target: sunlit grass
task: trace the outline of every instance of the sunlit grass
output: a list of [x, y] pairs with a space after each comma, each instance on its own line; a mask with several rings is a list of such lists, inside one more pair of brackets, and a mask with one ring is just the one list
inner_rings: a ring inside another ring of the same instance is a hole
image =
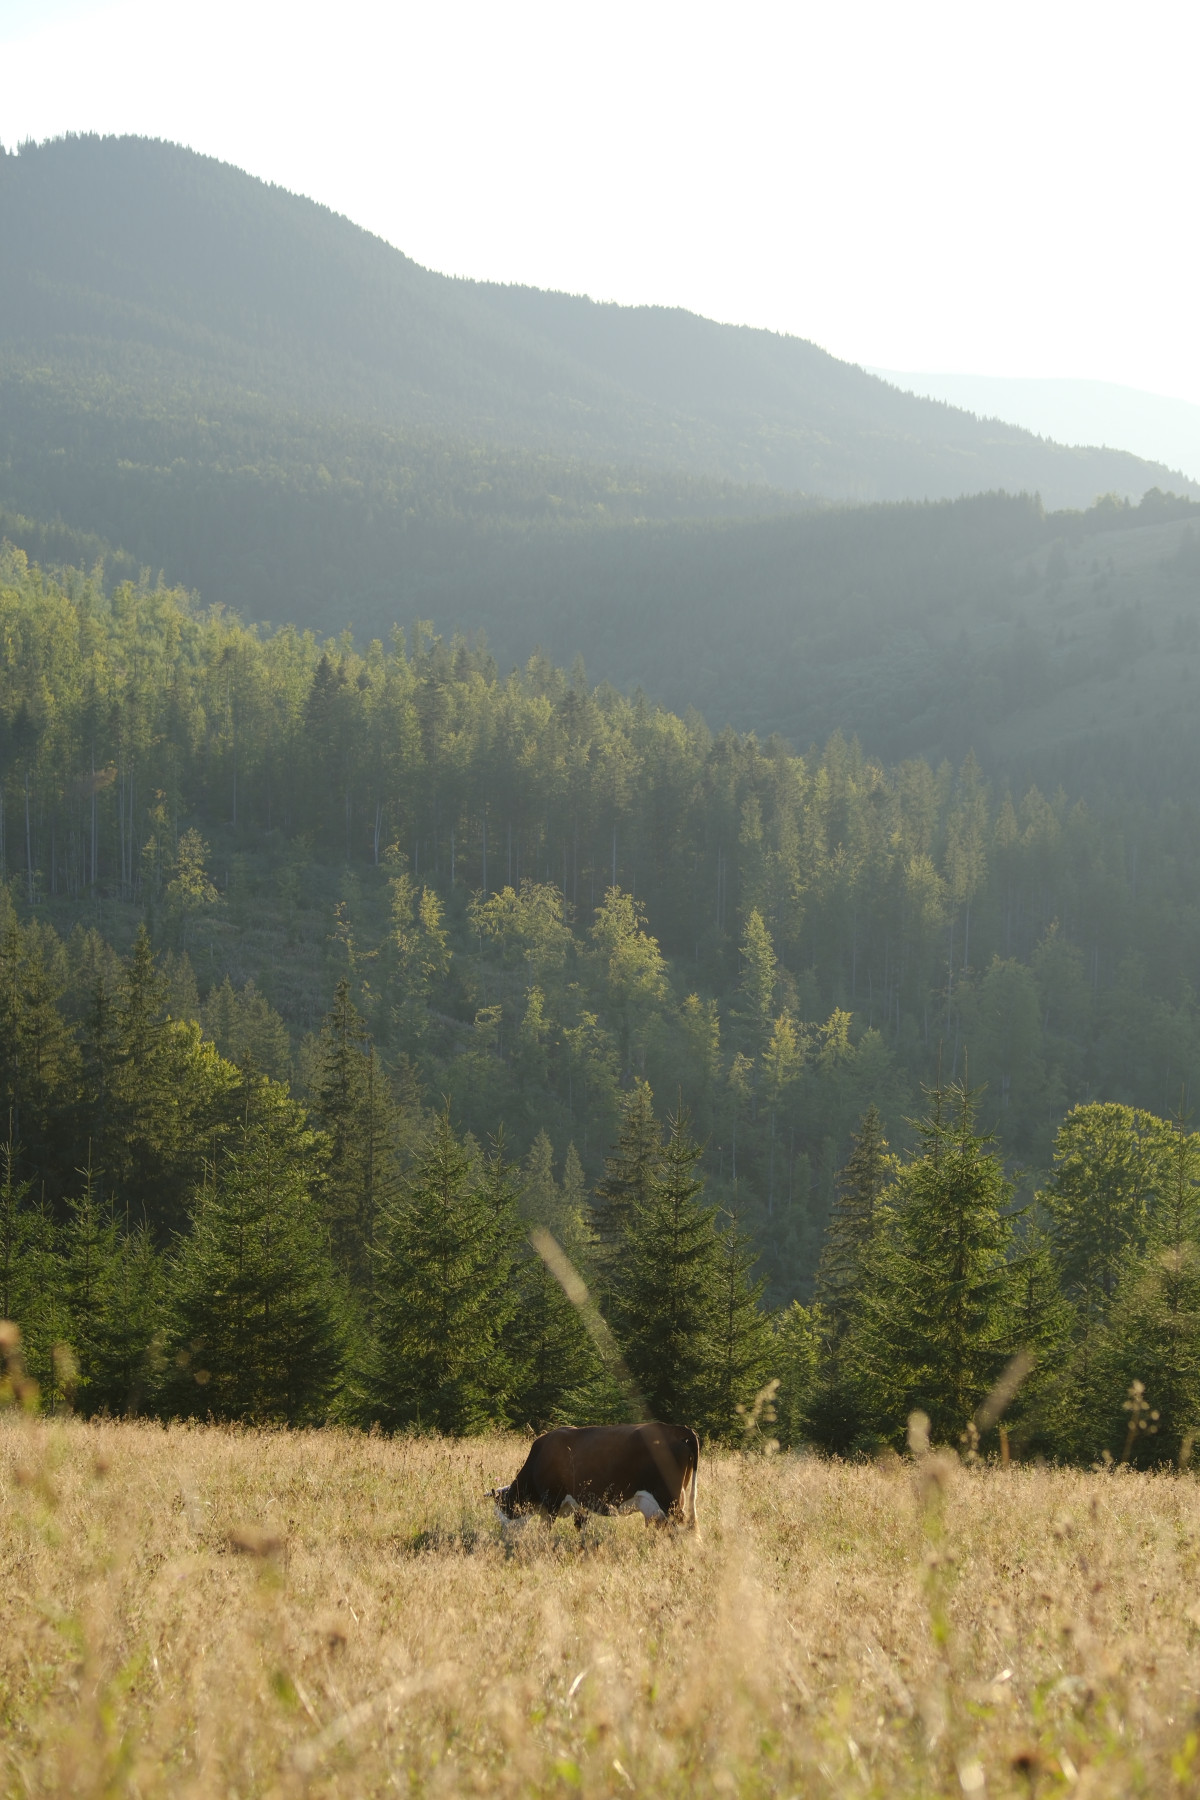
[[966, 1468], [943, 1462], [847, 1467], [806, 1459], [702, 1459], [699, 1536], [647, 1530], [638, 1519], [531, 1528], [504, 1544], [485, 1490], [511, 1477], [525, 1453], [521, 1440], [497, 1437], [463, 1442], [34, 1421], [9, 1414], [0, 1425], [0, 1768], [7, 1795], [592, 1794], [1160, 1795], [1200, 1791], [1195, 1729], [1200, 1685], [1200, 1489], [1191, 1477]]

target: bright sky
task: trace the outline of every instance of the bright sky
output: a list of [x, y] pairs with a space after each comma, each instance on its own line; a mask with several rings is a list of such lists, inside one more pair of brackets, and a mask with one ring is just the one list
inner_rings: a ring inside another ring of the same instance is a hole
[[1199, 402], [1196, 98], [1200, 10], [1193, 0], [908, 0], [507, 0], [0, 0], [0, 140], [9, 145], [75, 130], [148, 134], [179, 141], [330, 204], [432, 268], [619, 299], [680, 304], [717, 318], [795, 332], [857, 362], [899, 368], [1105, 379]]

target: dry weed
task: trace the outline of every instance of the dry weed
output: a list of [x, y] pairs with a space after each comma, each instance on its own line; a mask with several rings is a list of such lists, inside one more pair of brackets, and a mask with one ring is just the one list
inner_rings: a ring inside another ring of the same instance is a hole
[[1153, 1796], [1198, 1793], [1200, 1490], [1192, 1477], [973, 1467], [936, 1457], [849, 1468], [808, 1459], [706, 1458], [701, 1468], [701, 1536], [646, 1531], [638, 1519], [530, 1528], [516, 1545], [502, 1542], [485, 1491], [513, 1475], [525, 1446], [500, 1437], [468, 1442], [39, 1421], [10, 1413], [1, 1421], [0, 1782], [6, 1795], [139, 1796], [610, 1795]]

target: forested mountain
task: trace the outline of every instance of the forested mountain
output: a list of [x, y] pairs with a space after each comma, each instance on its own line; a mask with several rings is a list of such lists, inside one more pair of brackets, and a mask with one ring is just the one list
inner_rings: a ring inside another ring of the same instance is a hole
[[[535, 659], [505, 680], [485, 654], [423, 635], [365, 649], [286, 631], [263, 637], [166, 589], [122, 587], [110, 598], [82, 575], [60, 588], [9, 552], [0, 583], [0, 868], [26, 932], [7, 977], [86, 1016], [95, 984], [144, 918], [169, 964], [174, 1014], [204, 1021], [222, 1050], [305, 1080], [305, 1034], [316, 1029], [340, 977], [384, 1056], [431, 1098], [442, 1093], [481, 1139], [502, 1121], [522, 1154], [543, 1127], [561, 1157], [570, 1143], [593, 1175], [635, 1077], [691, 1108], [720, 1192], [736, 1190], [781, 1295], [810, 1280], [834, 1176], [856, 1120], [873, 1101], [900, 1142], [922, 1081], [971, 1069], [1010, 1154], [1042, 1167], [1063, 1109], [1097, 1095], [1169, 1112], [1200, 1075], [1199, 815], [1192, 801], [1086, 807], [1068, 795], [991, 788], [971, 757], [957, 771], [913, 758], [888, 768], [839, 735], [806, 757], [680, 717]], [[50, 1189], [68, 1180], [77, 1151], [47, 1117], [21, 1131]], [[49, 1038], [28, 1052], [44, 1072]]]
[[[1186, 485], [1163, 469], [1117, 453], [1065, 449], [898, 391], [803, 342], [659, 309], [619, 307], [438, 277], [329, 211], [179, 148], [140, 141], [79, 139], [28, 148], [0, 162], [0, 506], [102, 538], [136, 559], [252, 616], [372, 631], [423, 615], [446, 631], [484, 627], [506, 661], [528, 654], [523, 601], [531, 593], [606, 607], [629, 586], [661, 585], [687, 603], [674, 567], [710, 560], [710, 521], [773, 514], [828, 500], [922, 499], [998, 488], [1039, 492], [1049, 506], [1088, 506], [1098, 493]], [[757, 551], [749, 534], [735, 549], [751, 565], [805, 559], [809, 540], [768, 535]], [[940, 555], [937, 520], [903, 530], [929, 531], [928, 561]]]
[[[454, 1431], [624, 1415], [630, 1394], [532, 1247], [530, 1227], [549, 1231], [587, 1277], [647, 1404], [735, 1442], [776, 1376], [783, 1438], [854, 1452], [896, 1441], [914, 1404], [953, 1442], [1014, 1352], [1037, 1359], [1009, 1423], [1021, 1450], [1091, 1460], [1104, 1451], [1151, 1463], [1185, 1457], [1200, 1403], [1195, 1337], [1200, 1146], [1186, 1119], [1200, 1073], [1200, 816], [1192, 803], [1102, 805], [989, 787], [976, 763], [883, 765], [838, 734], [807, 756], [678, 716], [535, 658], [505, 679], [485, 652], [423, 632], [356, 650], [350, 638], [257, 632], [166, 587], [49, 579], [9, 548], [0, 568], [0, 1316], [16, 1320], [48, 1403], [103, 1410]], [[6, 1390], [32, 1403], [8, 1330]]]

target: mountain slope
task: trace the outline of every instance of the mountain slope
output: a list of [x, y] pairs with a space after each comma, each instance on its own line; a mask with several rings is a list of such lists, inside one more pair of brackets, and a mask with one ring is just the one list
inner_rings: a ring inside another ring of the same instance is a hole
[[797, 339], [713, 323], [679, 311], [599, 305], [583, 299], [436, 276], [330, 211], [191, 152], [141, 140], [80, 138], [30, 148], [0, 163], [0, 233], [5, 244], [0, 335], [8, 370], [55, 369], [112, 381], [160, 422], [173, 413], [181, 424], [211, 389], [253, 394], [261, 404], [547, 454], [572, 461], [629, 464], [857, 500], [938, 497], [999, 487], [1040, 492], [1049, 505], [1087, 505], [1098, 491], [1140, 492], [1169, 481], [1169, 472], [1116, 452], [1065, 450], [1019, 431], [907, 395]]

